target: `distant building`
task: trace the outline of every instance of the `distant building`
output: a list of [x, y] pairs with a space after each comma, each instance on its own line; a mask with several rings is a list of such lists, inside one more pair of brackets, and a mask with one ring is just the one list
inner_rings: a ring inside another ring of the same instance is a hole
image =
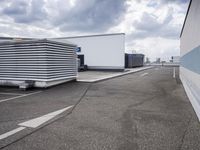
[[150, 61], [149, 57], [146, 57], [146, 61], [145, 62], [146, 64], [150, 63]]
[[180, 56], [172, 56], [171, 58], [171, 62], [174, 63], [180, 63]]
[[188, 9], [187, 13], [182, 30], [180, 37], [180, 41], [181, 45], [180, 47], [181, 51], [180, 68], [180, 78], [183, 84], [187, 94], [192, 104], [199, 119], [200, 119], [200, 0], [191, 0]]
[[156, 63], [161, 63], [161, 59], [160, 58], [156, 58]]

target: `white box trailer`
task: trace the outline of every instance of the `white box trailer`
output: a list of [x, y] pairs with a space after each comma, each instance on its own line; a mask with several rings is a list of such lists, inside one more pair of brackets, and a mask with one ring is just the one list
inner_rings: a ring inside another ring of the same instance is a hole
[[67, 43], [68, 41], [77, 44], [78, 47], [80, 47], [79, 52], [77, 52], [78, 55], [83, 53], [85, 63], [88, 67], [88, 69], [107, 70], [124, 70], [124, 66], [125, 46], [125, 34], [123, 33], [117, 33], [115, 34], [109, 34], [95, 35], [83, 36], [67, 37], [55, 38], [54, 40]]
[[76, 55], [75, 48], [76, 50], [76, 45], [65, 43], [57, 42], [50, 40], [43, 39], [39, 40], [22, 40], [2, 42], [0, 44], [0, 85], [11, 85], [18, 86], [26, 84], [32, 84], [36, 87], [47, 87], [68, 81], [76, 79], [77, 75], [77, 66]]

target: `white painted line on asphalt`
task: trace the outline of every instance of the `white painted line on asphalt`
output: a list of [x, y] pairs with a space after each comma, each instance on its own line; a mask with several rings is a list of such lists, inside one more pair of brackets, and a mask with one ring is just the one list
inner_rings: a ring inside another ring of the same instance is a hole
[[66, 111], [74, 106], [75, 105], [71, 105], [71, 106], [66, 107], [62, 109], [55, 111], [40, 117], [33, 119], [27, 121], [19, 124], [17, 125], [22, 127], [15, 128], [17, 129], [12, 130], [1, 135], [0, 136], [0, 140], [4, 139], [17, 133], [27, 128], [27, 127], [30, 128], [36, 128], [48, 121], [52, 119], [58, 115], [64, 112], [65, 111]]
[[173, 78], [176, 78], [176, 73], [175, 75], [176, 70], [175, 66], [174, 68], [173, 66]]
[[19, 127], [15, 129], [1, 135], [0, 136], [0, 140], [4, 139], [19, 132], [25, 129], [27, 127]]
[[0, 94], [7, 95], [22, 95], [24, 94], [14, 93], [4, 92], [0, 92]]
[[0, 99], [0, 103], [7, 101], [14, 100], [15, 99], [24, 97], [32, 95], [37, 94], [43, 91], [36, 91], [38, 92], [28, 93], [30, 94], [25, 94], [13, 97], [1, 100]]
[[140, 75], [142, 77], [148, 75], [150, 73], [144, 73]]
[[41, 125], [57, 116], [58, 115], [69, 109], [73, 107], [73, 105], [70, 106], [56, 111], [55, 111], [40, 117], [32, 119], [22, 123], [18, 124], [20, 126], [32, 128], [36, 128]]

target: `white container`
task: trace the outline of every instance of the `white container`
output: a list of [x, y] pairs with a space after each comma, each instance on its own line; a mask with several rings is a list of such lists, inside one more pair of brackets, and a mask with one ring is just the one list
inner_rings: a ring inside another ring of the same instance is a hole
[[116, 34], [110, 34], [94, 35], [86, 36], [66, 37], [58, 38], [54, 39], [54, 40], [67, 43], [68, 41], [77, 44], [77, 46], [81, 48], [81, 51], [76, 53], [79, 54], [84, 54], [85, 64], [88, 65], [88, 69], [92, 69], [115, 70], [124, 70], [124, 65], [125, 45], [125, 34], [123, 33], [118, 33]]

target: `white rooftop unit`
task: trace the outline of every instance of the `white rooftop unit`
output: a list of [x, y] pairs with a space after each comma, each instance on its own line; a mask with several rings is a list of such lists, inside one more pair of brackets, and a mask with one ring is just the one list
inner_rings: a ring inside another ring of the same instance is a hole
[[93, 35], [83, 36], [67, 37], [55, 38], [54, 40], [62, 42], [69, 42], [76, 43], [79, 48], [77, 53], [78, 55], [80, 54], [84, 55], [84, 59], [85, 63], [88, 67], [88, 69], [113, 70], [124, 70], [124, 65], [125, 45], [125, 34], [123, 33], [116, 33], [114, 34], [107, 34]]
[[21, 40], [17, 41], [12, 41], [0, 43], [0, 85], [13, 85], [18, 86], [24, 83], [28, 82], [32, 82], [34, 87], [47, 87], [58, 84], [64, 82], [76, 79], [77, 75], [77, 70], [76, 53], [75, 51], [76, 45], [65, 43], [57, 42], [50, 40], [43, 39], [39, 40], [31, 40], [25, 41]]

